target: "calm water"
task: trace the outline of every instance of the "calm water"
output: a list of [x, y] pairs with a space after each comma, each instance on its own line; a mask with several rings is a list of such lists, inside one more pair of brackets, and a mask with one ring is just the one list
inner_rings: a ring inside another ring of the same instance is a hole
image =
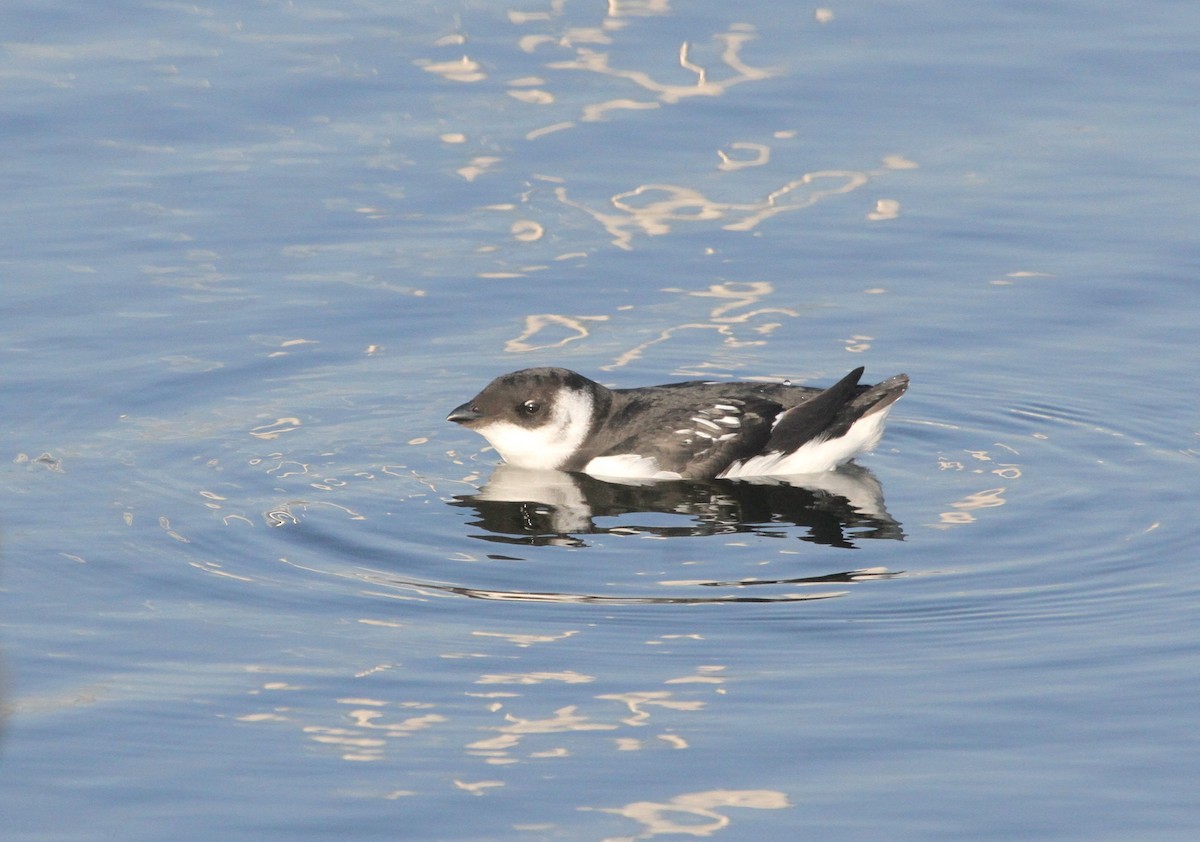
[[[1200, 673], [1196, 511], [1200, 423], [1196, 396], [1199, 14], [1192, 3], [863, 3], [821, 8], [782, 3], [359, 3], [8, 3], [2, 23], [0, 427], [7, 450], [0, 521], [0, 808], [6, 840], [256, 839], [620, 840], [687, 835], [725, 839], [1193, 839], [1200, 830]], [[879, 450], [816, 487], [681, 484], [626, 489], [578, 477], [520, 477], [444, 415], [498, 373], [540, 363], [566, 365], [619, 387], [694, 377], [771, 377], [824, 385], [863, 363], [872, 381], [905, 370], [913, 379]]]

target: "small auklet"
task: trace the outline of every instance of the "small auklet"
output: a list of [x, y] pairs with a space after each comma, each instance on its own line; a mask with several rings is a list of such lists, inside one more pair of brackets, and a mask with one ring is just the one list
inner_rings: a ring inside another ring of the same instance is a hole
[[908, 387], [908, 376], [901, 373], [870, 387], [858, 383], [865, 369], [860, 366], [827, 390], [776, 383], [691, 381], [649, 387], [611, 390], [575, 372], [561, 368], [529, 368], [497, 377], [473, 399], [452, 410], [447, 419], [482, 434], [508, 464], [522, 468], [581, 472], [601, 478], [691, 479], [773, 477], [825, 472], [874, 447], [881, 438], [886, 415]]

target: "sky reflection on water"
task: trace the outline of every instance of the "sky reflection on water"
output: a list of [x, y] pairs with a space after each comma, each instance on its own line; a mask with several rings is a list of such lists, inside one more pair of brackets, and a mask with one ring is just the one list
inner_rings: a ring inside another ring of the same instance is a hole
[[[0, 809], [7, 838], [248, 838], [449, 839], [791, 838], [800, 826], [824, 839], [1190, 838], [1196, 831], [1194, 508], [1200, 431], [1189, 395], [1199, 290], [1194, 281], [1196, 14], [1186, 3], [1029, 6], [927, 3], [816, 7], [617, 1], [494, 6], [126, 3], [118, 11], [52, 2], [11, 6], [0, 50], [6, 121], [0, 401], [9, 448], [0, 568]], [[492, 375], [532, 364], [565, 365], [621, 387], [694, 377], [824, 382], [858, 365], [914, 377], [878, 450], [819, 489], [681, 483], [654, 490], [570, 477], [521, 482], [443, 412]]]

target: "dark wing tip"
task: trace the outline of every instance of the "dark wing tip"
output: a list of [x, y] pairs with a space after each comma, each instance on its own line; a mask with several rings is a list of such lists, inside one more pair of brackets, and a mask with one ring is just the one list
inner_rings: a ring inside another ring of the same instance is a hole
[[843, 408], [852, 402], [860, 391], [859, 382], [866, 368], [859, 366], [833, 385], [783, 413], [774, 428], [767, 448], [773, 451], [791, 452], [810, 440], [828, 436], [841, 416]]

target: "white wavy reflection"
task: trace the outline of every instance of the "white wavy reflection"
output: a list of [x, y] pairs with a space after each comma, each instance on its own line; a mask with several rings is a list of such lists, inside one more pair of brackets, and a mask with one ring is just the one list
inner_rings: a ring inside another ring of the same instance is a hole
[[604, 227], [612, 237], [612, 244], [624, 250], [632, 249], [633, 237], [639, 232], [648, 236], [660, 236], [671, 232], [674, 224], [721, 220], [729, 220], [721, 227], [731, 231], [749, 231], [776, 214], [808, 208], [825, 198], [857, 190], [869, 182], [868, 172], [831, 170], [808, 173], [785, 183], [763, 197], [744, 202], [725, 202], [710, 198], [696, 189], [673, 184], [649, 184], [616, 194], [609, 201], [615, 212], [592, 207], [570, 197], [565, 187], [555, 188], [555, 195], [561, 203], [585, 212]]
[[[608, 53], [585, 47], [575, 47], [576, 55], [572, 60], [551, 62], [546, 66], [553, 69], [589, 71], [622, 79], [653, 95], [659, 102], [673, 104], [690, 97], [722, 95], [735, 85], [769, 78], [779, 71], [752, 67], [742, 60], [741, 53], [745, 44], [756, 37], [754, 28], [745, 24], [735, 24], [729, 31], [713, 35], [713, 39], [723, 46], [720, 55], [721, 62], [734, 73], [718, 80], [711, 77], [708, 69], [694, 62], [691, 57], [692, 45], [685, 40], [679, 47], [678, 64], [696, 77], [694, 83], [685, 86], [657, 80], [650, 73], [641, 70], [613, 67]], [[558, 42], [564, 46], [574, 46], [568, 39]]]
[[[782, 325], [781, 318], [794, 318], [800, 315], [799, 309], [767, 303], [776, 291], [772, 283], [761, 281], [740, 282], [732, 281], [714, 284], [699, 290], [670, 287], [660, 291], [702, 301], [708, 306], [707, 312], [696, 313], [697, 318], [661, 328], [651, 337], [618, 352], [610, 363], [599, 367], [606, 371], [616, 370], [640, 358], [654, 346], [671, 341], [682, 334], [693, 331], [712, 331], [722, 338], [725, 348], [745, 348], [765, 345], [769, 336]], [[613, 320], [614, 316], [599, 314], [538, 313], [525, 316], [522, 332], [505, 343], [505, 350], [510, 353], [530, 353], [558, 348], [592, 337], [594, 329]], [[709, 376], [704, 363], [681, 373], [690, 376]]]
[[[508, 20], [520, 30], [512, 44], [519, 56], [493, 52], [482, 62], [468, 33], [440, 37], [432, 43], [443, 54], [415, 59], [413, 64], [453, 85], [490, 83], [508, 74], [503, 93], [522, 140], [532, 144], [542, 138], [624, 116], [632, 132], [653, 131], [653, 114], [698, 99], [722, 97], [741, 86], [783, 75], [784, 68], [766, 66], [748, 55], [760, 32], [753, 23], [730, 22], [704, 39], [682, 39], [632, 51], [628, 42], [646, 35], [638, 19], [672, 15], [669, 2], [613, 2], [589, 25], [567, 24], [566, 3], [550, 2], [544, 8], [509, 11]], [[801, 173], [783, 171], [773, 187], [764, 192], [760, 184], [722, 182], [721, 189], [735, 198], [717, 197], [711, 189], [668, 180], [628, 184], [606, 198], [586, 195], [567, 178], [528, 172], [527, 179], [557, 181], [554, 197], [564, 206], [583, 212], [607, 231], [615, 247], [632, 250], [637, 236], [663, 236], [681, 225], [716, 222], [728, 231], [750, 231], [777, 214], [805, 209], [822, 200], [855, 191], [883, 172], [917, 166], [901, 155], [892, 155], [875, 171], [829, 169]], [[735, 180], [742, 171], [782, 165], [770, 141], [786, 142], [796, 136], [795, 129], [781, 127], [765, 142], [762, 137], [724, 138], [712, 149], [714, 170]], [[474, 147], [452, 170], [469, 183], [498, 172], [508, 157], [503, 142]], [[900, 210], [894, 199], [879, 199], [867, 218], [874, 221], [894, 218]], [[466, 131], [448, 131], [442, 134], [460, 144], [472, 135]], [[604, 78], [585, 87], [574, 80], [580, 73]], [[536, 72], [529, 72], [528, 57], [544, 60]], [[518, 242], [532, 242], [542, 237], [524, 238], [513, 232]], [[523, 272], [515, 271], [502, 277], [517, 277]]]
[[643, 830], [637, 836], [611, 837], [603, 842], [629, 842], [661, 835], [709, 836], [728, 827], [732, 820], [722, 811], [727, 808], [784, 809], [792, 806], [784, 793], [772, 790], [710, 790], [679, 795], [665, 802], [637, 801], [620, 808], [581, 808], [624, 816], [642, 824]]
[[[994, 446], [1006, 452], [997, 454], [985, 449], [964, 451], [971, 462], [964, 462], [961, 458], [939, 457], [938, 466], [942, 471], [958, 471], [976, 474], [988, 473], [1007, 481], [1019, 479], [1022, 475], [1021, 465], [1014, 459], [1021, 455], [1013, 448], [998, 442]], [[1007, 504], [1005, 496], [1007, 488], [1002, 486], [989, 488], [969, 493], [961, 499], [950, 503], [949, 510], [940, 513], [938, 522], [929, 526], [945, 529], [975, 522], [977, 518], [975, 512], [984, 509], [1001, 507]]]

